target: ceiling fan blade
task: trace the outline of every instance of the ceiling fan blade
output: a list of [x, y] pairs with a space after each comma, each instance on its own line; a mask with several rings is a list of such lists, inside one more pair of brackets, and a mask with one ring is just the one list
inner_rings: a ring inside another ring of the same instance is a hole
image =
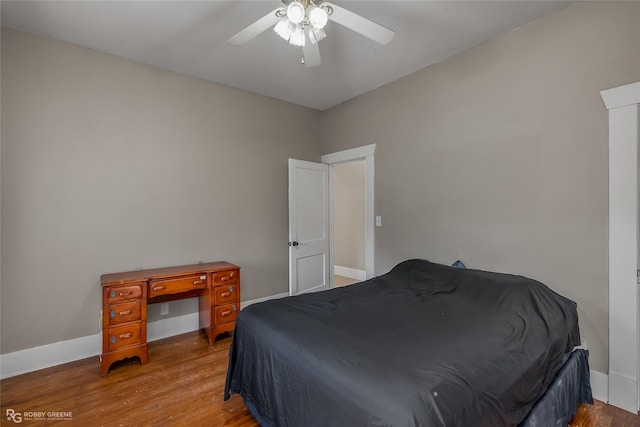
[[277, 23], [281, 19], [278, 12], [280, 11], [285, 12], [284, 8], [277, 8], [261, 18], [238, 33], [229, 39], [228, 42], [235, 45], [240, 46], [244, 45], [269, 28]]
[[304, 62], [305, 66], [312, 67], [320, 65], [321, 63], [320, 53], [318, 43], [307, 42], [303, 48], [302, 47]]
[[386, 45], [392, 40], [395, 35], [395, 31], [389, 29], [368, 19], [361, 16], [341, 7], [329, 2], [324, 2], [323, 5], [329, 6], [333, 11], [328, 17], [328, 19], [333, 21], [363, 35], [381, 44]]

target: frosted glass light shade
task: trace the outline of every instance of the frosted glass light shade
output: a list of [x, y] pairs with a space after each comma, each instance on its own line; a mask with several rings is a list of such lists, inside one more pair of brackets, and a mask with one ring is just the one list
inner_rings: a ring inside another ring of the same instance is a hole
[[326, 11], [321, 8], [316, 6], [312, 6], [308, 12], [308, 16], [309, 22], [314, 28], [318, 29], [322, 29], [326, 26], [328, 19], [328, 15]]
[[305, 45], [305, 40], [306, 38], [304, 29], [300, 26], [296, 26], [289, 40], [289, 43], [295, 46], [304, 47]]
[[278, 22], [274, 28], [274, 30], [279, 36], [288, 41], [292, 33], [295, 28], [295, 26], [289, 19], [285, 18]]
[[300, 3], [296, 1], [291, 2], [287, 8], [287, 16], [290, 21], [295, 24], [301, 23], [305, 16], [305, 10], [304, 6]]
[[308, 33], [310, 42], [314, 44], [318, 43], [320, 41], [326, 37], [326, 32], [322, 29], [310, 28]]

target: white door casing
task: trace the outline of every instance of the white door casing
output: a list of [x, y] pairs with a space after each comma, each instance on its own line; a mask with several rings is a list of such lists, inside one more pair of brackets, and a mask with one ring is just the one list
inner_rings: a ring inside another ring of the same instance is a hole
[[329, 253], [329, 165], [292, 159], [289, 160], [289, 294], [293, 295], [330, 289], [331, 283]]
[[[333, 245], [333, 222], [332, 218], [333, 210], [333, 165], [335, 164], [357, 160], [365, 160], [365, 262], [366, 278], [368, 279], [373, 277], [375, 273], [374, 261], [375, 257], [374, 198], [374, 156], [376, 144], [368, 145], [333, 153], [323, 155], [320, 161], [329, 165], [329, 181], [330, 195], [329, 202], [331, 245]], [[333, 253], [333, 249], [331, 249], [330, 261], [332, 270], [334, 265]], [[332, 273], [331, 271], [333, 281], [333, 270]]]
[[640, 126], [639, 122], [640, 82], [601, 91], [601, 95], [605, 105], [609, 112], [609, 346], [608, 399], [610, 404], [634, 413], [640, 408], [640, 334], [638, 278], [637, 274], [640, 267], [640, 244], [639, 177], [639, 162]]

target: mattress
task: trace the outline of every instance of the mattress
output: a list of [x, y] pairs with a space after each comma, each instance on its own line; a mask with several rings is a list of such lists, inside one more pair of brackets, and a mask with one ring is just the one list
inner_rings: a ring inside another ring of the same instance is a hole
[[285, 298], [252, 305], [239, 313], [231, 347], [225, 394], [240, 393], [249, 409], [262, 426], [515, 426], [522, 422], [551, 385], [563, 365], [565, 355], [580, 343], [576, 305], [539, 282], [525, 277], [466, 269], [458, 269], [421, 260], [410, 260], [399, 264], [388, 273], [361, 283], [328, 291]]

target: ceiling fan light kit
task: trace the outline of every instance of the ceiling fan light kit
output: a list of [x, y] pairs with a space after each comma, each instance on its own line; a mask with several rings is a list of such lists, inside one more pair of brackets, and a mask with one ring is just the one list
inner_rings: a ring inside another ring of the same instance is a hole
[[310, 43], [316, 43], [323, 39], [327, 34], [322, 30], [326, 26], [328, 19], [328, 15], [332, 11], [330, 7], [323, 4], [318, 6], [311, 0], [306, 0], [304, 5], [298, 1], [293, 1], [288, 5], [284, 14], [280, 12], [280, 15], [284, 15], [274, 28], [274, 30], [278, 35], [291, 44], [295, 46], [302, 47], [306, 46], [306, 35], [308, 31]]
[[[334, 4], [329, 2], [318, 0], [282, 0], [285, 6], [274, 10], [229, 39], [229, 43], [242, 46], [272, 26], [277, 34], [292, 45], [303, 48], [303, 59], [302, 63], [309, 67], [320, 65], [321, 61], [317, 44], [327, 36], [324, 29], [329, 19], [377, 42], [384, 45], [388, 44], [395, 35], [394, 31]], [[310, 44], [306, 43], [308, 37]]]

